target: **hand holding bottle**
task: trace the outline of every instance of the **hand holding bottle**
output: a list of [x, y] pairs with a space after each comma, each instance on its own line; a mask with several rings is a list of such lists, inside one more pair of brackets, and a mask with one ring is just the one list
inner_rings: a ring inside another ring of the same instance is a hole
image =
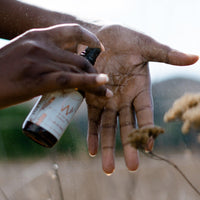
[[0, 50], [0, 61], [1, 65], [0, 82], [0, 108], [2, 108], [28, 100], [36, 96], [54, 91], [72, 88], [78, 88], [84, 91], [90, 92], [105, 96], [111, 93], [104, 86], [100, 86], [107, 82], [106, 76], [99, 76], [91, 64], [87, 60], [76, 54], [79, 44], [83, 44], [95, 48], [102, 48], [100, 43], [96, 36], [79, 25], [73, 24], [64, 24], [62, 25], [58, 25], [42, 29], [32, 29], [15, 38], [7, 45]]
[[[45, 147], [50, 147], [54, 146], [59, 139], [60, 139], [67, 128], [76, 112], [80, 106], [83, 100], [84, 96], [81, 92], [76, 89], [68, 89], [68, 90], [49, 93], [40, 97], [25, 120], [22, 127], [24, 133], [30, 138], [37, 143]], [[82, 51], [81, 56], [85, 57], [91, 64], [94, 64], [98, 55], [100, 54], [101, 50], [100, 48], [87, 48], [83, 53]]]

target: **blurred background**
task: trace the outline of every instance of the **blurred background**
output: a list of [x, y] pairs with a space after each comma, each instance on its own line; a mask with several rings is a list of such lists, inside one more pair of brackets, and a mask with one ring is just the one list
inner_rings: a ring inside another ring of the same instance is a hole
[[[100, 153], [93, 159], [89, 158], [86, 145], [87, 123], [87, 110], [84, 102], [74, 119], [57, 145], [51, 149], [46, 149], [33, 142], [22, 134], [21, 126], [23, 122], [36, 100], [34, 99], [25, 103], [5, 109], [0, 110], [0, 191], [1, 199], [49, 199], [62, 200], [60, 193], [58, 181], [53, 163], [58, 164], [65, 199], [89, 200], [98, 199], [118, 200], [125, 199], [129, 200], [138, 199], [142, 200], [151, 199], [157, 200], [199, 199], [198, 195], [185, 183], [180, 175], [172, 168], [164, 163], [150, 159], [141, 154], [140, 167], [136, 173], [130, 173], [126, 168], [123, 159], [123, 154], [119, 136], [119, 130], [116, 140], [116, 172], [110, 177], [105, 176], [101, 169]], [[104, 24], [111, 24], [115, 23], [124, 25], [148, 35], [160, 42], [168, 45], [175, 49], [185, 52], [199, 55], [200, 49], [200, 11], [200, 0], [126, 0], [122, 1], [114, 0], [107, 1], [103, 0], [98, 2], [87, 0], [83, 1], [47, 0], [22, 0], [44, 8], [72, 14], [89, 21]], [[150, 67], [154, 108], [155, 123], [165, 129], [165, 134], [157, 139], [154, 150], [170, 159], [174, 160], [199, 189], [200, 185], [198, 170], [200, 166], [199, 152], [200, 148], [199, 140], [200, 136], [197, 130], [191, 130], [187, 136], [181, 133], [181, 122], [175, 122], [168, 124], [163, 123], [163, 115], [171, 106], [174, 101], [186, 92], [200, 92], [200, 63], [185, 67], [172, 66], [165, 64], [151, 62]], [[0, 47], [6, 44], [10, 41], [0, 40]]]

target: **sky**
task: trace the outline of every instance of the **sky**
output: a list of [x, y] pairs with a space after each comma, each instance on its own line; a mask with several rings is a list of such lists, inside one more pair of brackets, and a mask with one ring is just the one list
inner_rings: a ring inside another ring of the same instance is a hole
[[[200, 21], [199, 23], [200, 15], [200, 0], [108, 0], [95, 1], [87, 0], [41, 0], [23, 0], [24, 2], [36, 5], [44, 8], [61, 12], [71, 14], [90, 22], [98, 21], [102, 24], [120, 24], [148, 35], [152, 37], [156, 40], [173, 48], [186, 53], [200, 55]], [[150, 72], [152, 81], [157, 82], [178, 76], [192, 78], [200, 81], [200, 60], [195, 65], [185, 67], [173, 66], [161, 63], [150, 63]], [[2, 46], [8, 42], [6, 41], [1, 41], [0, 44]]]

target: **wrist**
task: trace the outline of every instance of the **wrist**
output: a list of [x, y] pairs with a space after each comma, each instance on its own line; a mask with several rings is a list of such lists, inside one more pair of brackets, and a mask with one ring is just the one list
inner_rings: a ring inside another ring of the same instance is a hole
[[102, 26], [102, 25], [99, 24], [95, 22], [89, 22], [85, 20], [84, 22], [84, 20], [80, 20], [80, 19], [76, 17], [71, 15], [63, 14], [55, 12], [53, 12], [50, 17], [50, 19], [48, 19], [52, 25], [70, 23], [74, 23], [78, 24], [95, 34], [97, 33]]

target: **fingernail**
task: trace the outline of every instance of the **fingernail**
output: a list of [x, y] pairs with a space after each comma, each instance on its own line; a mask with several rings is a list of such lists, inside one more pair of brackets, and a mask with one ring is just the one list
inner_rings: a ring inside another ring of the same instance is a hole
[[97, 154], [93, 154], [89, 153], [90, 158], [91, 157], [95, 157], [96, 155]]
[[106, 173], [105, 172], [106, 176], [110, 176], [114, 173]]
[[113, 169], [112, 172], [105, 172], [105, 171], [103, 172], [107, 175], [105, 176], [111, 176], [115, 171], [115, 169]]
[[106, 97], [110, 98], [113, 97], [113, 92], [111, 90], [107, 89], [106, 92]]
[[137, 169], [133, 170], [129, 170], [128, 168], [128, 172], [130, 173], [134, 173], [137, 172]]
[[105, 49], [102, 43], [100, 42], [101, 51], [105, 51]]
[[153, 150], [154, 142], [154, 140], [151, 136], [148, 141], [146, 146], [145, 151], [149, 152]]
[[99, 74], [96, 78], [96, 82], [100, 84], [104, 84], [108, 82], [109, 80], [108, 76], [105, 74]]

